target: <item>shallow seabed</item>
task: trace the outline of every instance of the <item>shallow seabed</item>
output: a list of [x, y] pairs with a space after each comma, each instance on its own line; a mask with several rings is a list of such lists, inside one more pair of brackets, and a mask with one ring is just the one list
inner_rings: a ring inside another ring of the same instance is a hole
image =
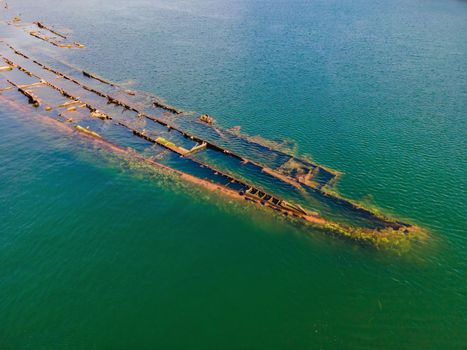
[[366, 198], [388, 211], [412, 220], [430, 229], [430, 239], [401, 256], [345, 242], [249, 206], [233, 203], [172, 179], [169, 175], [153, 173], [37, 123], [31, 123], [28, 117], [0, 105], [0, 349], [127, 349], [132, 348], [189, 349], [243, 349], [386, 348], [461, 349], [466, 346], [467, 310], [465, 212], [467, 77], [467, 4], [460, 1], [335, 1], [177, 1], [11, 0], [8, 5], [23, 17], [73, 29], [73, 38], [85, 43], [88, 49], [64, 52], [65, 60], [111, 79], [165, 97], [172, 105], [212, 114], [225, 127], [240, 125], [245, 132], [271, 138], [296, 140], [300, 154], [311, 154], [316, 161], [345, 172], [338, 190], [354, 199]]

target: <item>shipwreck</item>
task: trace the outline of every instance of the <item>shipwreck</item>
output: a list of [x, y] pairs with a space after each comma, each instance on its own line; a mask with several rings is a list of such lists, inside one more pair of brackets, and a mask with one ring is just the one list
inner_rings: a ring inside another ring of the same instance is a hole
[[18, 108], [28, 105], [31, 118], [43, 115], [78, 137], [84, 137], [118, 154], [128, 154], [156, 169], [164, 169], [184, 180], [226, 196], [268, 208], [273, 212], [290, 217], [298, 222], [320, 228], [337, 236], [381, 246], [409, 240], [425, 231], [414, 224], [385, 215], [362, 204], [339, 195], [335, 188], [340, 172], [289, 152], [266, 140], [255, 138], [218, 126], [214, 118], [206, 114], [189, 113], [168, 104], [158, 97], [141, 91], [128, 90], [93, 73], [70, 66], [51, 55], [49, 50], [81, 50], [86, 46], [71, 39], [69, 34], [64, 34], [53, 27], [42, 22], [25, 22], [16, 16], [0, 22], [0, 103]]

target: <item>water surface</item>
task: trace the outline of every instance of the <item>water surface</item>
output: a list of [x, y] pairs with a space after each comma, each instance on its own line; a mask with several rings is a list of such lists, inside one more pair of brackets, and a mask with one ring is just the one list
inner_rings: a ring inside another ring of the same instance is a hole
[[465, 200], [467, 83], [467, 3], [460, 1], [270, 1], [167, 1], [23, 0], [9, 2], [14, 14], [73, 29], [73, 37], [87, 45], [87, 50], [64, 51], [64, 59], [103, 76], [164, 97], [176, 106], [211, 114], [225, 127], [240, 125], [245, 132], [275, 139], [297, 141], [300, 154], [310, 154], [317, 161], [345, 172], [338, 189], [345, 195], [357, 199], [367, 198], [388, 211], [429, 228], [432, 239], [401, 256], [362, 248], [250, 208], [245, 208], [161, 176], [145, 172], [37, 123], [29, 124], [25, 115], [0, 106], [0, 338], [1, 349], [132, 349], [240, 349], [389, 348], [460, 349], [466, 347], [467, 277], [466, 204]]

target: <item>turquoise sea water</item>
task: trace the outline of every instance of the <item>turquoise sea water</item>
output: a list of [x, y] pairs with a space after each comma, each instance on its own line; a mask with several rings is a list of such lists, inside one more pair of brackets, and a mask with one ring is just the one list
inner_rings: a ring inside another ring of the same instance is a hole
[[67, 61], [109, 78], [163, 96], [173, 105], [211, 114], [225, 127], [240, 125], [245, 132], [275, 139], [293, 139], [299, 146], [299, 154], [311, 154], [315, 160], [346, 173], [339, 185], [340, 192], [354, 199], [367, 198], [386, 210], [416, 222], [432, 231], [429, 241], [402, 255], [372, 250], [326, 236], [323, 232], [307, 229], [255, 209], [251, 209], [179, 183], [169, 177], [148, 173], [39, 123], [31, 123], [25, 114], [0, 107], [0, 349], [361, 349], [464, 349], [467, 345], [466, 161], [467, 81], [467, 4], [462, 1], [258, 1], [168, 1], [20, 0], [8, 2], [13, 14], [73, 29], [73, 38], [87, 44], [87, 50], [64, 52]]

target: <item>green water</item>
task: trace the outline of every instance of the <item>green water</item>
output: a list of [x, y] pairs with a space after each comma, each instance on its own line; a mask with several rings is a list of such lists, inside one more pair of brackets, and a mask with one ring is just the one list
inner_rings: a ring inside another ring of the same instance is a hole
[[225, 200], [162, 175], [143, 170], [39, 123], [30, 123], [28, 116], [0, 105], [0, 349], [465, 349], [467, 345], [466, 161], [467, 81], [467, 4], [462, 1], [278, 1], [147, 0], [100, 2], [92, 0], [11, 0], [10, 7], [24, 17], [73, 28], [73, 37], [87, 44], [87, 50], [63, 52], [68, 61], [117, 81], [134, 81], [134, 87], [161, 95], [174, 105], [211, 114], [224, 126], [242, 125], [243, 131], [276, 139], [293, 139], [298, 143], [300, 154], [311, 154], [315, 160], [346, 173], [338, 187], [343, 194], [355, 199], [368, 198], [384, 209], [430, 229], [430, 239], [402, 255], [368, 249], [295, 224], [262, 211]]

